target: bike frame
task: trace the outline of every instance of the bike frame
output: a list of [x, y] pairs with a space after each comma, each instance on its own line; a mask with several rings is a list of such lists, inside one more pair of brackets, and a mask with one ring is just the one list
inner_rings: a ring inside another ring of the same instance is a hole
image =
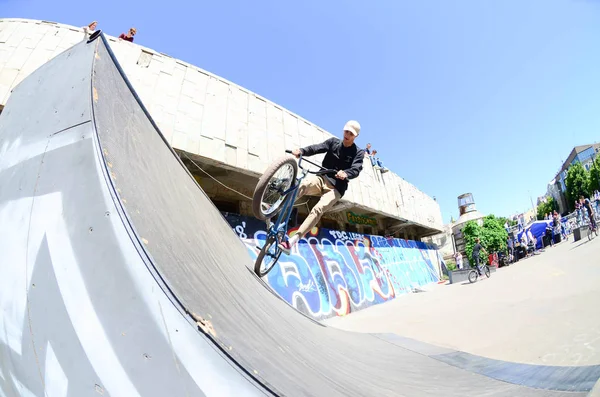
[[[297, 196], [299, 187], [302, 180], [310, 173], [318, 174], [322, 171], [312, 172], [303, 168], [302, 167], [303, 156], [300, 155], [298, 163], [298, 167], [302, 172], [301, 176], [297, 177], [294, 185], [282, 193], [285, 197], [285, 199], [282, 205], [282, 209], [279, 214], [276, 222], [270, 225], [266, 238], [267, 239], [271, 236], [276, 236], [280, 233], [283, 233], [285, 239], [287, 236], [287, 227]], [[320, 166], [308, 160], [303, 160], [322, 169]]]

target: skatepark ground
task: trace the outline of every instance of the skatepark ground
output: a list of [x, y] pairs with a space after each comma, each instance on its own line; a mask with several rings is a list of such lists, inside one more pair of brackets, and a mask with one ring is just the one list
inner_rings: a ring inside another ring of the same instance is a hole
[[600, 319], [598, 305], [600, 301], [600, 239], [573, 241], [573, 236], [569, 236], [569, 240], [548, 248], [539, 254], [493, 272], [490, 279], [483, 279], [473, 284], [468, 283], [431, 285], [426, 292], [411, 294], [346, 316], [325, 320], [326, 325], [352, 331], [370, 333], [392, 333], [440, 346], [494, 359], [530, 364], [568, 366], [600, 365]]

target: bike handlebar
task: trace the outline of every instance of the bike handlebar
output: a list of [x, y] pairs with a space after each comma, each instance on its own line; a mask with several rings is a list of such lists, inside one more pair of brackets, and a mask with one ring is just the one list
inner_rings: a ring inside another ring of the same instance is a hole
[[[302, 169], [309, 173], [311, 173], [317, 175], [322, 175], [332, 173], [337, 173], [338, 171], [336, 170], [323, 168], [323, 167], [310, 161], [303, 158], [302, 154], [300, 154], [298, 166]], [[301, 166], [301, 165], [302, 160], [303, 161], [309, 162], [308, 163], [320, 168], [320, 171], [313, 171], [306, 169]], [[286, 148], [285, 152], [291, 154], [293, 154], [292, 150], [287, 150]]]

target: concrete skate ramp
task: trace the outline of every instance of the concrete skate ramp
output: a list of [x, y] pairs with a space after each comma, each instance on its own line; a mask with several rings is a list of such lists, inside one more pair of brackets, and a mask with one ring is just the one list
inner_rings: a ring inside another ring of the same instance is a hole
[[0, 250], [7, 253], [0, 263], [0, 301], [3, 311], [0, 326], [0, 395], [71, 396], [219, 396], [230, 395], [345, 396], [535, 396], [584, 395], [594, 382], [579, 375], [568, 377], [557, 387], [544, 387], [543, 382], [534, 383], [538, 388], [521, 386], [539, 377], [534, 368], [512, 383], [470, 371], [429, 356], [444, 354], [443, 349], [414, 349], [389, 337], [351, 333], [323, 326], [302, 315], [272, 293], [252, 274], [246, 248], [188, 172], [156, 127], [124, 76], [103, 35], [91, 43], [81, 42], [39, 69], [14, 90], [0, 119]]

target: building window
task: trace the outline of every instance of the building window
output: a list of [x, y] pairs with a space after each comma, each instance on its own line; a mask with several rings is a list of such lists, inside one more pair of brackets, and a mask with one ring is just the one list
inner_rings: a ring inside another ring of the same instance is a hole
[[332, 230], [335, 230], [339, 229], [337, 221], [329, 219], [323, 218], [321, 218], [320, 223], [321, 224], [320, 227]]
[[147, 68], [150, 64], [153, 56], [153, 54], [144, 50], [142, 50], [142, 52], [139, 57], [137, 63], [139, 66]]

